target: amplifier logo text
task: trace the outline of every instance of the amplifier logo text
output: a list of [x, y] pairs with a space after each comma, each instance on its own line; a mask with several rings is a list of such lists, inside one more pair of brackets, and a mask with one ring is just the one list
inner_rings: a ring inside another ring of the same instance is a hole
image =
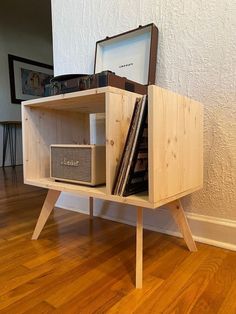
[[78, 160], [74, 161], [76, 160], [69, 160], [66, 158], [64, 158], [62, 162], [61, 160], [61, 165], [68, 166], [77, 167], [79, 166], [79, 162]]

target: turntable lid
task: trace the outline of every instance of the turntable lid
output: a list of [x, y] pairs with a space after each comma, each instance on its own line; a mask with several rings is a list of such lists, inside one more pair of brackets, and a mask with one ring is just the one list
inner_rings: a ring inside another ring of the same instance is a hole
[[145, 26], [140, 26], [139, 28], [99, 41], [96, 44], [95, 60], [94, 73], [98, 73], [107, 70], [114, 72], [118, 75], [145, 85], [148, 84], [155, 84], [156, 69], [157, 53], [158, 31], [157, 27], [153, 23]]

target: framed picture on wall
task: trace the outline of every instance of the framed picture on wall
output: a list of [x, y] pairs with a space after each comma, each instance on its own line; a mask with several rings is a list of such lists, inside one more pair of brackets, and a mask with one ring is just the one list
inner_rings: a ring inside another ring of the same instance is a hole
[[27, 100], [46, 96], [46, 87], [50, 80], [53, 76], [53, 66], [39, 62], [8, 54], [9, 72], [10, 82], [11, 98], [11, 102], [20, 104], [22, 100]]

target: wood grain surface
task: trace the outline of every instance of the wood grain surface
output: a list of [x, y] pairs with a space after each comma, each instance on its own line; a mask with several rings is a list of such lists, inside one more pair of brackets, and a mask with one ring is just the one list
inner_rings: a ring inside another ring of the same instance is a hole
[[45, 190], [27, 186], [22, 184], [22, 168], [17, 166], [15, 172], [11, 167], [6, 167], [5, 171], [0, 167], [0, 313], [123, 313], [199, 313], [236, 313], [236, 252], [229, 251], [198, 243], [198, 252], [190, 253], [187, 249], [183, 239], [176, 238], [145, 230], [143, 234], [143, 248], [144, 280], [142, 289], [135, 289], [135, 227], [112, 222], [95, 217], [91, 220], [89, 216], [56, 208], [54, 214], [50, 216], [43, 233], [38, 241], [31, 241], [32, 231], [46, 195]]

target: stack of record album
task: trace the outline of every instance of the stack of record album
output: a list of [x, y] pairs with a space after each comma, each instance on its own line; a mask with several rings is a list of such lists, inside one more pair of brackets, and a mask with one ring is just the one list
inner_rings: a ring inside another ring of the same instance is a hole
[[123, 152], [118, 169], [113, 189], [113, 194], [122, 196], [126, 196], [140, 192], [148, 189], [148, 137], [147, 110], [148, 100], [146, 94], [142, 97], [137, 99], [135, 105]]

